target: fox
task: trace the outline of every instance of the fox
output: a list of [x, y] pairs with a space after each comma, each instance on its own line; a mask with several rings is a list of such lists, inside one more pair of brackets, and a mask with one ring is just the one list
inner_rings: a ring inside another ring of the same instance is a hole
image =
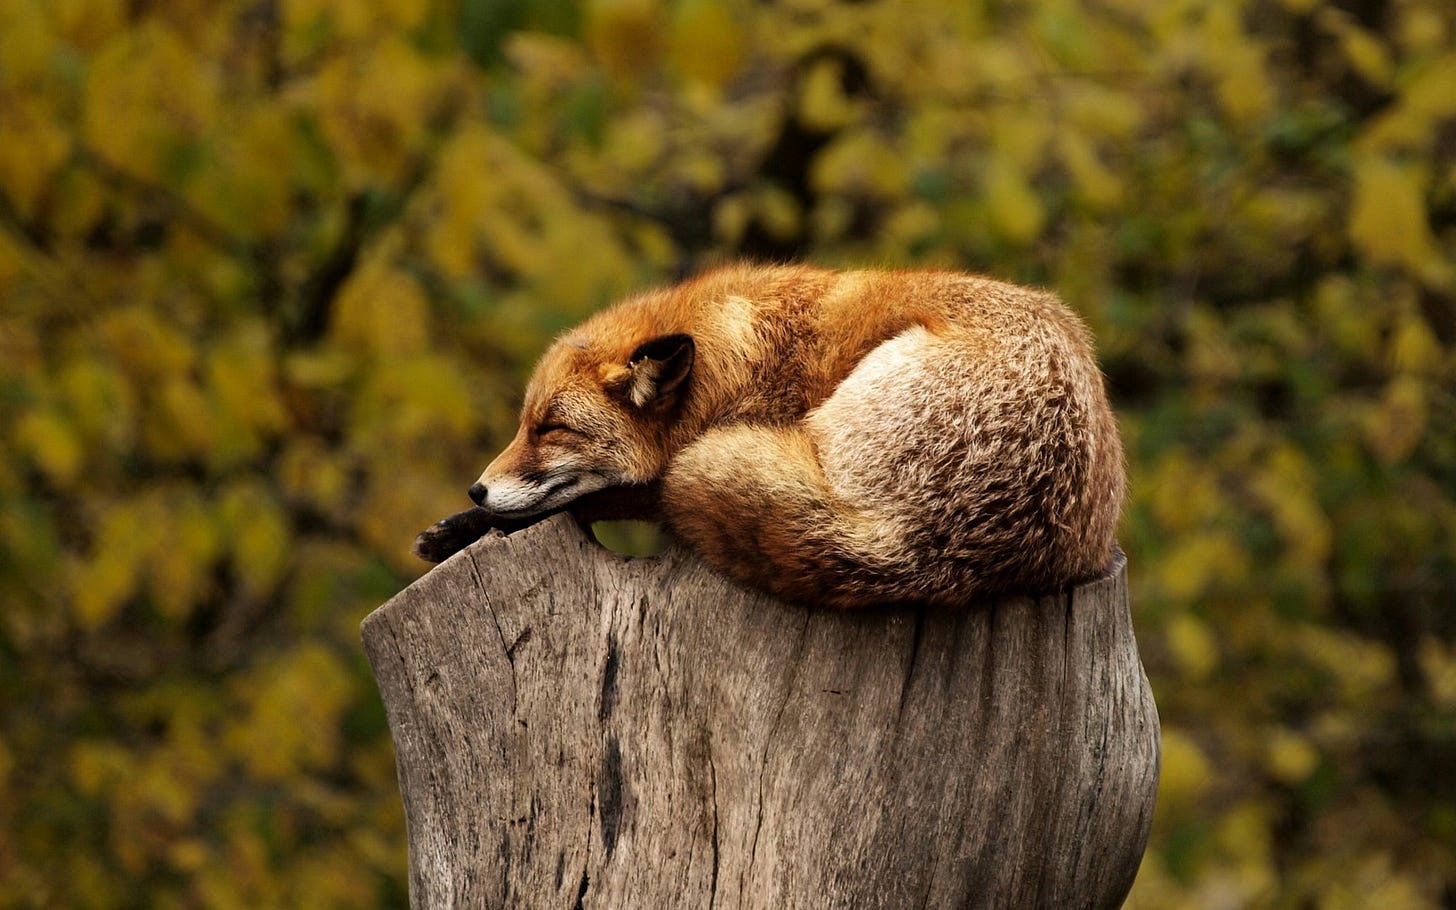
[[587, 520], [634, 518], [658, 521], [722, 575], [785, 601], [845, 609], [904, 602], [956, 607], [989, 595], [1049, 593], [1103, 574], [1113, 558], [1126, 481], [1122, 444], [1087, 326], [1051, 292], [949, 270], [833, 270], [810, 265], [735, 263], [717, 267], [677, 285], [629, 296], [561, 335], [541, 357], [525, 389], [517, 433], [467, 491], [476, 507], [445, 519], [418, 535], [414, 551], [427, 561], [440, 562], [494, 528], [510, 533], [561, 510]]

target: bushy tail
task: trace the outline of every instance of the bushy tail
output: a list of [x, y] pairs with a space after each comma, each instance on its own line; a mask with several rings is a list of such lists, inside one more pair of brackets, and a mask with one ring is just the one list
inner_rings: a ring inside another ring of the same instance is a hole
[[907, 563], [896, 525], [861, 514], [829, 488], [817, 458], [813, 440], [807, 428], [737, 426], [711, 430], [674, 458], [663, 486], [663, 515], [672, 529], [716, 568], [735, 579], [789, 601], [843, 607], [926, 598], [927, 594]]

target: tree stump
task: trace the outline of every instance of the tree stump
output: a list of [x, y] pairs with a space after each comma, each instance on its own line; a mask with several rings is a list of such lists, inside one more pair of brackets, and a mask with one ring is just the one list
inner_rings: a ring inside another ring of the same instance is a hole
[[599, 547], [571, 518], [562, 515], [508, 537], [493, 534], [451, 558], [366, 618], [362, 634], [392, 728], [409, 835], [410, 900], [414, 908], [768, 908], [1117, 907], [1131, 887], [1148, 836], [1158, 776], [1159, 721], [1130, 627], [1123, 557], [1109, 575], [1055, 596], [1002, 599], [947, 612], [913, 607], [841, 613], [787, 605], [728, 582], [680, 547], [656, 559], [628, 559]]

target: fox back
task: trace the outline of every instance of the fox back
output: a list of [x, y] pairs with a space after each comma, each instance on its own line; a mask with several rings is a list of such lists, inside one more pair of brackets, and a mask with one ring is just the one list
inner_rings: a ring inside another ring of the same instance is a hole
[[527, 387], [518, 434], [470, 490], [485, 514], [513, 522], [614, 493], [624, 516], [659, 517], [711, 564], [732, 577], [786, 599], [846, 606], [905, 600], [951, 605], [990, 592], [1051, 590], [1100, 573], [1111, 558], [1124, 489], [1123, 451], [1086, 330], [1078, 318], [1049, 293], [949, 271], [833, 271], [803, 266], [734, 265], [618, 303], [561, 337], [544, 355]]

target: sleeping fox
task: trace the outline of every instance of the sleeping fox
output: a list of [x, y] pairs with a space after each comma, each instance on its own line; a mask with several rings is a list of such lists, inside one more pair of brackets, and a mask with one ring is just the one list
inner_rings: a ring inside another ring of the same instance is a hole
[[1045, 592], [1099, 574], [1111, 559], [1125, 482], [1121, 443], [1084, 325], [1051, 294], [979, 277], [943, 271], [832, 271], [806, 266], [739, 265], [708, 272], [681, 285], [627, 299], [565, 334], [544, 355], [528, 385], [517, 435], [468, 491], [478, 507], [440, 522], [418, 536], [416, 553], [437, 563], [493, 527], [509, 531], [566, 508], [588, 518], [657, 518], [723, 574], [789, 601], [847, 607], [899, 601], [953, 605], [993, 592]]

